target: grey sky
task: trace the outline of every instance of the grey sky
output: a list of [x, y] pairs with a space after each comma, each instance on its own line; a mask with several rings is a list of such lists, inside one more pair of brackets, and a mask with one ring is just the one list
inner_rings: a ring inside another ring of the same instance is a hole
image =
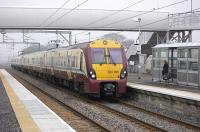
[[[57, 8], [61, 6], [66, 0], [0, 0], [0, 6], [3, 7], [23, 7], [42, 8]], [[138, 1], [140, 0], [88, 0], [88, 2], [80, 7], [78, 8], [81, 9], [109, 9], [113, 10], [122, 9], [122, 8], [127, 6], [134, 2]], [[141, 11], [148, 10], [152, 10], [150, 9], [161, 7], [171, 3], [174, 3], [182, 0], [144, 0], [143, 2], [137, 5], [130, 8], [128, 9], [131, 10], [143, 10]], [[162, 11], [177, 12], [182, 12], [189, 11], [190, 9], [191, 0], [189, 0], [185, 2], [184, 3], [167, 8], [162, 10]], [[79, 3], [80, 3], [86, 0], [71, 0], [63, 7], [66, 8], [71, 8], [78, 4]], [[199, 8], [200, 2], [199, 0], [192, 0], [193, 2], [193, 9], [198, 8]]]
[[[0, 7], [19, 7], [40, 8], [59, 8], [63, 3], [67, 1], [68, 0], [0, 0]], [[89, 1], [77, 9], [100, 9], [117, 10], [122, 9], [127, 6], [136, 2], [140, 0], [88, 0]], [[181, 1], [182, 0], [145, 0], [139, 4], [127, 9], [129, 10], [144, 11], [148, 11], [153, 9], [154, 8], [158, 8], [170, 4]], [[159, 10], [160, 11], [166, 11], [172, 13], [176, 13], [190, 11], [191, 6], [191, 0], [187, 0], [189, 1], [183, 2], [183, 3]], [[36, 35], [30, 34], [36, 41], [40, 41], [42, 44], [47, 43], [48, 40], [52, 39], [56, 39], [56, 35], [55, 34], [51, 35], [44, 34]], [[86, 0], [70, 0], [69, 3], [63, 8], [73, 8], [73, 7]], [[126, 36], [127, 38], [132, 39], [136, 39], [138, 34], [139, 33], [133, 32], [123, 32], [119, 34], [121, 34]], [[83, 41], [87, 41], [88, 37], [87, 32], [86, 32], [76, 36], [79, 42]], [[101, 36], [106, 33], [111, 33], [109, 32], [91, 32], [91, 38], [96, 38]], [[192, 0], [193, 2], [193, 9], [200, 8], [200, 0]], [[9, 35], [11, 38], [20, 39], [22, 38], [22, 36], [14, 34]], [[83, 31], [75, 31], [74, 34], [78, 33]], [[4, 52], [0, 51], [2, 55], [2, 53]], [[74, 42], [74, 38], [73, 36], [73, 40]], [[26, 46], [24, 45], [25, 46], [20, 46], [22, 47]]]

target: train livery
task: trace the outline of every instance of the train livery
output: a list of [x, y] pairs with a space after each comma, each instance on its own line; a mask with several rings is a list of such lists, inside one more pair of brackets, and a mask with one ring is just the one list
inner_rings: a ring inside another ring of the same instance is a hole
[[50, 50], [21, 55], [12, 59], [11, 63], [11, 67], [25, 72], [31, 74], [47, 79], [55, 83], [62, 84], [70, 88], [72, 88], [78, 91], [82, 94], [93, 95], [91, 96], [99, 97], [104, 94], [104, 95], [119, 96], [126, 93], [127, 73], [127, 62], [124, 50], [122, 45], [116, 41], [110, 40], [96, 40], [91, 42], [78, 44], [66, 47], [54, 49]]

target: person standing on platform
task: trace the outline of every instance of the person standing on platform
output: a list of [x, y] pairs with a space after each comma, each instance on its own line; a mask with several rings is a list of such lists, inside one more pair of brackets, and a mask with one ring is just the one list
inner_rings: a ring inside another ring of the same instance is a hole
[[[162, 70], [162, 75], [164, 80], [167, 80], [165, 78], [167, 78], [167, 75], [168, 75], [168, 69], [169, 69], [169, 65], [168, 65], [168, 62], [166, 60], [164, 60], [163, 70]], [[166, 76], [166, 77], [165, 77]]]

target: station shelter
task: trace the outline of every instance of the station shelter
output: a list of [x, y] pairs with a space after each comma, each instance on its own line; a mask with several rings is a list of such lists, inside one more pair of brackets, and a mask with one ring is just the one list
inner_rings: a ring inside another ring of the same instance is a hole
[[198, 88], [200, 85], [200, 58], [200, 43], [174, 43], [172, 44], [161, 44], [157, 45], [152, 48], [152, 52], [153, 56], [152, 61], [152, 80], [155, 81], [163, 81], [163, 77], [162, 72], [165, 59], [168, 62], [169, 66], [169, 82], [185, 85], [197, 86]]

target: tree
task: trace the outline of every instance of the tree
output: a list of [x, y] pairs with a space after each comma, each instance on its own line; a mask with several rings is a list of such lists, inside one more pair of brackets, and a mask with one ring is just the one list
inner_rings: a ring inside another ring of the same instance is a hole
[[103, 36], [102, 35], [102, 39], [108, 39], [115, 40], [119, 42], [123, 42], [126, 38], [125, 36], [117, 34], [118, 33], [110, 33], [108, 34], [107, 34]]
[[127, 39], [122, 42], [121, 43], [123, 44], [125, 51], [127, 51], [131, 45], [135, 43], [135, 41], [130, 39]]
[[111, 33], [107, 34], [101, 37], [104, 39], [111, 39], [119, 42], [124, 46], [125, 50], [125, 51], [132, 45], [130, 44], [134, 44], [136, 42], [134, 40], [128, 39], [124, 36], [116, 33]]

